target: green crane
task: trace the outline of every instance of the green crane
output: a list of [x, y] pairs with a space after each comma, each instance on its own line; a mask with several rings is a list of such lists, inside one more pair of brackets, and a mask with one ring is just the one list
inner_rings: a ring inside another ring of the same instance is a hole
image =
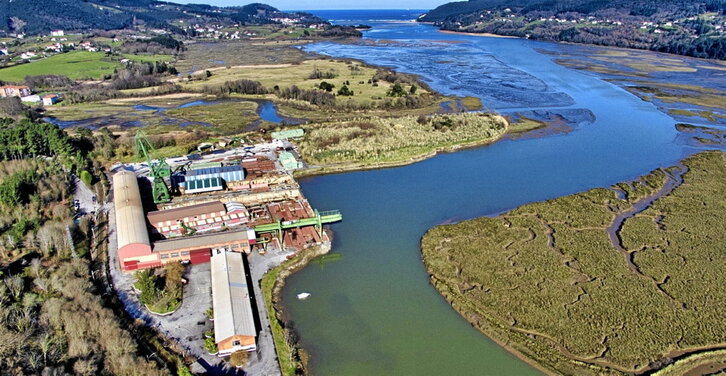
[[137, 154], [145, 159], [149, 167], [151, 177], [153, 178], [152, 187], [153, 198], [155, 203], [163, 203], [171, 201], [171, 196], [170, 191], [164, 179], [171, 176], [171, 169], [164, 159], [158, 158], [154, 158], [155, 149], [141, 129], [136, 134], [135, 141], [136, 150]]
[[342, 221], [343, 217], [339, 210], [334, 210], [319, 212], [314, 209], [315, 216], [310, 218], [305, 218], [292, 221], [278, 221], [274, 223], [255, 226], [254, 230], [256, 234], [267, 233], [273, 233], [277, 235], [281, 244], [283, 244], [283, 239], [282, 234], [283, 230], [308, 226], [314, 226], [322, 238], [323, 223], [324, 224]]

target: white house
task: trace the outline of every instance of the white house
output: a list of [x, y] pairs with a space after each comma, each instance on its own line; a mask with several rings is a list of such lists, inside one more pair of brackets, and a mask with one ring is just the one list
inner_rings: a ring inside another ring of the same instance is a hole
[[21, 97], [21, 101], [23, 102], [32, 103], [37, 103], [41, 102], [41, 97], [38, 95], [31, 95], [27, 96]]
[[55, 37], [59, 37], [64, 36], [64, 31], [62, 30], [55, 30], [51, 31], [51, 36]]
[[59, 96], [56, 94], [50, 94], [42, 96], [42, 101], [44, 106], [51, 106], [55, 104], [59, 101]]

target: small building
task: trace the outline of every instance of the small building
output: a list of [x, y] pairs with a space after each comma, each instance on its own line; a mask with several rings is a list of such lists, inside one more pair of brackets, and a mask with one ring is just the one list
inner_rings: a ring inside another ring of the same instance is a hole
[[40, 103], [42, 100], [40, 96], [38, 95], [31, 95], [27, 96], [21, 97], [21, 101], [23, 102], [32, 103]]
[[64, 32], [64, 30], [55, 30], [51, 31], [51, 36], [56, 37], [61, 37], [65, 35]]
[[248, 283], [245, 273], [244, 256], [238, 253], [219, 250], [212, 253], [211, 261], [211, 275], [215, 341], [218, 348], [218, 356], [226, 356], [237, 351], [255, 351], [257, 331], [252, 308], [251, 295], [251, 287]]
[[304, 167], [302, 163], [298, 161], [292, 153], [285, 151], [279, 153], [279, 160], [281, 164], [284, 169], [290, 171]]
[[295, 129], [291, 129], [279, 131], [271, 133], [272, 138], [280, 140], [293, 139], [302, 138], [304, 135], [304, 130], [300, 128]]
[[27, 86], [10, 85], [0, 86], [0, 97], [16, 97], [20, 98], [32, 95], [31, 89]]
[[51, 106], [59, 102], [59, 96], [56, 94], [48, 94], [42, 96], [42, 101], [44, 106]]

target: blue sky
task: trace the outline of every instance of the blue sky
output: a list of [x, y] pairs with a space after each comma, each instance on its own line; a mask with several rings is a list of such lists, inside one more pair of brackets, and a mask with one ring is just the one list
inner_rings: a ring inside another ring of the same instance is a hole
[[256, 2], [268, 4], [282, 10], [299, 10], [322, 9], [430, 9], [450, 1], [444, 0], [265, 0], [255, 1], [233, 0], [198, 0], [194, 1], [184, 0], [172, 0], [170, 1], [181, 3], [203, 3], [221, 6], [238, 6]]

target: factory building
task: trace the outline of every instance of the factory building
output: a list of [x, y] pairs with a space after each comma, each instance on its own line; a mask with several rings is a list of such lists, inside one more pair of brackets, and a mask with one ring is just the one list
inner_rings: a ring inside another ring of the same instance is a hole
[[118, 255], [123, 270], [132, 270], [140, 268], [148, 268], [161, 266], [158, 256], [152, 253], [137, 179], [135, 174], [129, 171], [122, 171], [113, 175], [114, 198]]
[[212, 252], [219, 249], [226, 249], [235, 252], [239, 252], [250, 253], [250, 245], [255, 243], [256, 239], [254, 230], [245, 228], [235, 231], [229, 231], [206, 234], [197, 236], [183, 237], [167, 240], [158, 241], [154, 243], [153, 251], [159, 254], [162, 263], [188, 260], [194, 263], [208, 262]]
[[[122, 171], [113, 175], [114, 200], [119, 262], [123, 271], [127, 272], [142, 269], [158, 267], [170, 262], [181, 261], [189, 261], [193, 263], [209, 262], [212, 251], [218, 249], [227, 249], [237, 252], [250, 252], [250, 245], [256, 242], [255, 231], [245, 227], [235, 231], [228, 231], [196, 236], [191, 236], [151, 243], [144, 213], [137, 180], [135, 174], [129, 171]], [[215, 208], [221, 209], [220, 205]]]
[[249, 216], [245, 207], [241, 204], [232, 202], [225, 205], [219, 201], [210, 202], [177, 208], [151, 212], [147, 213], [147, 218], [152, 228], [152, 232], [163, 236], [167, 238], [184, 235], [189, 235], [189, 231], [198, 232], [202, 232], [222, 229], [247, 224]]
[[257, 331], [253, 314], [250, 292], [251, 290], [245, 274], [244, 259], [242, 253], [228, 252], [221, 250], [213, 252], [211, 259], [211, 271], [212, 293], [214, 316], [214, 331], [219, 356], [225, 356], [237, 351], [256, 351], [256, 341]]

